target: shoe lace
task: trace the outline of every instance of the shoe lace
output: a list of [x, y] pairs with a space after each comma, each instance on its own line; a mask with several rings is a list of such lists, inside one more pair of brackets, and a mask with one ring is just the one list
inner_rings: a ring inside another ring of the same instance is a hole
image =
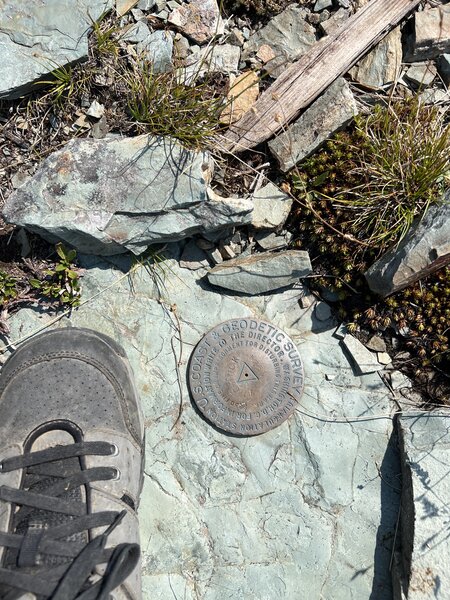
[[[14, 600], [29, 592], [40, 599], [63, 600], [108, 600], [110, 592], [122, 583], [134, 569], [139, 559], [139, 545], [130, 543], [121, 544], [113, 548], [106, 549], [107, 538], [125, 516], [127, 511], [103, 511], [95, 513], [88, 513], [88, 502], [83, 502], [82, 485], [89, 495], [89, 483], [117, 478], [117, 470], [112, 467], [81, 468], [80, 457], [91, 455], [105, 456], [115, 454], [115, 446], [105, 442], [81, 442], [28, 453], [4, 459], [0, 464], [0, 471], [5, 472], [24, 469], [23, 481], [20, 489], [0, 485], [0, 501], [13, 503], [12, 533], [0, 533], [0, 546], [6, 547], [4, 566], [0, 568], [0, 599], [5, 600]], [[103, 574], [94, 581], [92, 577], [95, 566], [107, 564]], [[104, 532], [89, 540], [88, 531], [100, 527], [107, 527]]]

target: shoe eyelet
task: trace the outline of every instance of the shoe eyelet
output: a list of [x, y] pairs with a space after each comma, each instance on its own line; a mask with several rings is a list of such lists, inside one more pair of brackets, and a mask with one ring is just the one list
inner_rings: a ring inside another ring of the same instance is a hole
[[111, 478], [112, 481], [116, 481], [120, 479], [121, 477], [121, 473], [119, 469], [115, 468], [114, 469], [115, 473], [114, 477]]
[[119, 450], [118, 446], [114, 443], [111, 443], [111, 456], [117, 456], [119, 454]]
[[3, 470], [3, 462], [0, 462], [0, 474]]

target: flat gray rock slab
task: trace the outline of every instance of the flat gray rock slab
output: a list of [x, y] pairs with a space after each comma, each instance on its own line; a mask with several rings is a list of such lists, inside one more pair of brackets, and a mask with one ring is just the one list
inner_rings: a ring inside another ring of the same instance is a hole
[[274, 56], [264, 67], [271, 76], [277, 77], [283, 73], [290, 64], [306, 53], [316, 40], [314, 28], [305, 20], [305, 11], [293, 4], [285, 9], [282, 13], [271, 19], [267, 25], [252, 35], [244, 48], [244, 58], [258, 51], [263, 46], [269, 46]]
[[[70, 324], [98, 329], [123, 344], [133, 367], [142, 401], [146, 430], [146, 468], [139, 514], [142, 549], [143, 598], [197, 600], [292, 599], [325, 600], [391, 600], [389, 564], [398, 510], [398, 472], [393, 443], [388, 443], [393, 429], [390, 419], [366, 420], [392, 410], [390, 393], [376, 374], [355, 376], [331, 329], [321, 330], [311, 309], [300, 310], [296, 288], [271, 296], [240, 299], [221, 295], [198, 280], [198, 273], [179, 268], [177, 260], [166, 261], [164, 286], [143, 267], [128, 276], [125, 256], [113, 260], [84, 259], [83, 299], [93, 299], [72, 314]], [[305, 368], [305, 391], [298, 409], [288, 421], [264, 435], [248, 438], [233, 437], [214, 430], [193, 408], [185, 382], [190, 353], [205, 332], [225, 320], [249, 316], [263, 318], [283, 329], [297, 344]], [[50, 322], [51, 316], [24, 308], [10, 320], [13, 341]], [[344, 421], [356, 416], [365, 420]], [[67, 319], [53, 326], [68, 325]]]
[[356, 338], [350, 334], [346, 334], [342, 341], [342, 343], [345, 347], [358, 372], [362, 374], [367, 373], [372, 373], [383, 369], [384, 367], [377, 361], [377, 355], [369, 350]]
[[263, 230], [255, 233], [255, 238], [259, 246], [265, 250], [272, 250], [279, 249], [283, 248], [287, 246], [288, 242], [286, 235], [277, 235], [276, 233]]
[[225, 262], [214, 267], [208, 274], [208, 279], [211, 284], [240, 293], [251, 295], [255, 295], [279, 289], [291, 285], [312, 272], [309, 256], [306, 251], [291, 250], [275, 253], [266, 252], [252, 255], [248, 257], [239, 257]]
[[174, 33], [163, 30], [158, 30], [153, 32], [146, 38], [137, 44], [137, 49], [138, 53], [143, 53], [152, 66], [152, 72], [157, 73], [161, 73], [169, 71], [173, 68], [172, 58], [173, 50], [173, 41]]
[[450, 553], [449, 521], [450, 517], [450, 410], [433, 412], [428, 414], [418, 413], [401, 416], [399, 420], [399, 438], [402, 461], [403, 483], [401, 522], [402, 553], [400, 565], [403, 586], [408, 588], [407, 596], [408, 600], [445, 600], [449, 597], [450, 583], [450, 572], [448, 568]]
[[381, 295], [386, 296], [407, 286], [441, 268], [450, 262], [450, 191], [448, 191], [440, 203], [432, 204], [424, 218], [418, 219], [398, 246], [385, 254], [369, 268], [365, 275], [366, 279], [371, 290]]
[[0, 79], [0, 97], [15, 98], [36, 88], [35, 82], [57, 68], [87, 58], [88, 52], [87, 34], [94, 20], [98, 19], [102, 13], [113, 6], [112, 0], [40, 0], [26, 3], [18, 2], [2, 2], [0, 13], [0, 55], [2, 59], [2, 75]]
[[254, 207], [252, 215], [252, 225], [257, 229], [275, 229], [281, 227], [285, 222], [290, 212], [292, 205], [292, 201], [291, 197], [274, 184], [269, 182], [252, 195]]
[[334, 133], [349, 123], [358, 112], [355, 100], [348, 84], [343, 78], [339, 78], [290, 126], [281, 134], [269, 142], [269, 148], [278, 161], [282, 171], [286, 172], [312, 153]]
[[194, 233], [201, 233], [250, 222], [253, 206], [251, 200], [208, 198], [207, 187], [213, 169], [209, 153], [188, 151], [173, 139], [145, 135], [131, 138], [117, 138], [97, 140], [74, 140], [45, 160], [34, 175], [10, 196], [3, 210], [7, 220], [37, 233], [51, 241], [60, 239], [83, 252], [101, 255], [112, 255], [130, 250], [136, 254], [142, 253], [149, 244], [181, 239]]
[[425, 62], [423, 63], [418, 63], [413, 65], [407, 70], [406, 74], [406, 78], [412, 83], [416, 86], [421, 88], [428, 87], [434, 80], [437, 74], [437, 70], [434, 64]]

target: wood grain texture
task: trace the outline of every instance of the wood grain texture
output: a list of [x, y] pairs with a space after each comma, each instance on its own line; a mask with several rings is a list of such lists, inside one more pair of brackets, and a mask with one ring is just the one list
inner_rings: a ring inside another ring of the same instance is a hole
[[316, 98], [338, 77], [344, 74], [379, 41], [417, 7], [421, 0], [371, 0], [368, 4], [354, 14], [334, 33], [318, 41], [314, 47], [286, 70], [261, 96], [252, 109], [230, 128], [220, 142], [221, 146], [228, 150], [236, 152], [251, 148], [271, 137], [291, 121]]

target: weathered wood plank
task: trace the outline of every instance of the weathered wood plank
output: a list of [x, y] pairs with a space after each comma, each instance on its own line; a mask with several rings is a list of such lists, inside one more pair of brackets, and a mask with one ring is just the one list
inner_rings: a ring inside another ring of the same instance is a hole
[[220, 145], [226, 149], [236, 152], [251, 148], [271, 137], [291, 121], [338, 77], [344, 74], [364, 55], [392, 29], [417, 7], [421, 0], [371, 0], [368, 4], [354, 14], [334, 33], [322, 39], [305, 55], [287, 69], [261, 96], [250, 111], [228, 130]]

